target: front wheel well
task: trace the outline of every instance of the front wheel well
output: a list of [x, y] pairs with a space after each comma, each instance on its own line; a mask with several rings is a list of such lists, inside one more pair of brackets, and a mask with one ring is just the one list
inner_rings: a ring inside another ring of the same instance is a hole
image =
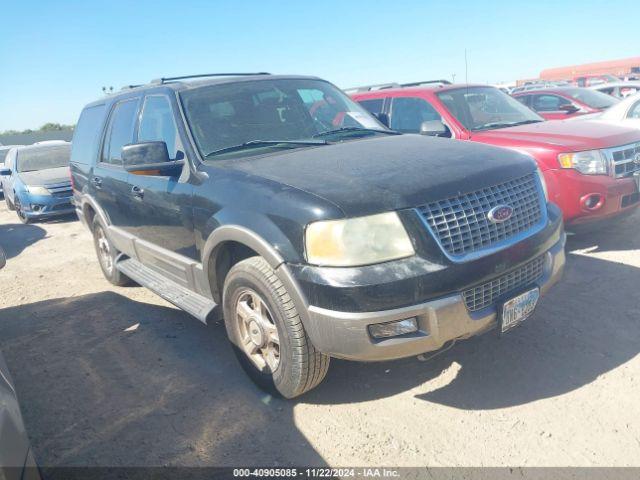
[[259, 253], [242, 243], [234, 241], [225, 241], [216, 247], [210, 256], [207, 274], [211, 288], [211, 292], [214, 300], [218, 305], [222, 305], [222, 295], [225, 279], [228, 273], [233, 266], [244, 259], [259, 255]]

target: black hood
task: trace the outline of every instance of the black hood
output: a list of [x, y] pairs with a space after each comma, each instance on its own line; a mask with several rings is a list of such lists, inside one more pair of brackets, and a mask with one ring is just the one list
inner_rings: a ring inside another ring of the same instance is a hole
[[224, 162], [227, 167], [294, 187], [333, 202], [350, 217], [420, 206], [428, 202], [447, 198], [497, 184], [528, 174], [535, 170], [535, 162], [529, 157], [513, 151], [469, 142], [415, 135], [397, 135], [351, 141], [330, 145], [290, 151], [280, 154]]

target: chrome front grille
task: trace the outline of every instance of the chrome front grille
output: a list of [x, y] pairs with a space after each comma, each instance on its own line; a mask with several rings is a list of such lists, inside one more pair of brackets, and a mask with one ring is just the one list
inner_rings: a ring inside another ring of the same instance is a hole
[[617, 178], [628, 176], [632, 174], [636, 171], [640, 171], [640, 142], [617, 147], [604, 150], [611, 161], [613, 174]]
[[47, 185], [46, 187], [53, 196], [58, 197], [67, 197], [72, 196], [72, 188], [70, 182], [62, 182], [62, 183]]
[[[431, 203], [418, 209], [443, 249], [451, 256], [462, 256], [490, 247], [495, 244], [509, 239], [522, 232], [529, 231], [542, 220], [541, 197], [542, 193], [535, 172], [504, 183], [462, 195]], [[488, 219], [488, 214], [491, 209], [501, 205], [507, 205], [513, 208], [512, 216], [502, 223], [494, 223]]]
[[545, 254], [493, 280], [464, 291], [463, 296], [466, 307], [470, 311], [477, 311], [487, 307], [496, 303], [496, 301], [508, 293], [531, 284], [542, 276], [547, 255]]

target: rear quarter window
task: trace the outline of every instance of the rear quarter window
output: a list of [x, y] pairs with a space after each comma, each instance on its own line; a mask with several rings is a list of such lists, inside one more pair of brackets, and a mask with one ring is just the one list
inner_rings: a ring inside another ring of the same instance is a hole
[[102, 128], [104, 123], [105, 105], [98, 105], [85, 108], [82, 112], [75, 130], [72, 142], [71, 163], [90, 164], [95, 163], [98, 153]]

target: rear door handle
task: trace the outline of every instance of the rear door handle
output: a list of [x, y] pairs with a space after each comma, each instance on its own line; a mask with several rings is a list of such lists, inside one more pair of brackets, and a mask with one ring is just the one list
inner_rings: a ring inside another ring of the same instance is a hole
[[144, 189], [138, 186], [133, 186], [131, 190], [132, 195], [136, 198], [142, 199], [144, 196]]
[[97, 188], [100, 188], [102, 185], [102, 179], [99, 177], [93, 177], [92, 180], [93, 185]]

